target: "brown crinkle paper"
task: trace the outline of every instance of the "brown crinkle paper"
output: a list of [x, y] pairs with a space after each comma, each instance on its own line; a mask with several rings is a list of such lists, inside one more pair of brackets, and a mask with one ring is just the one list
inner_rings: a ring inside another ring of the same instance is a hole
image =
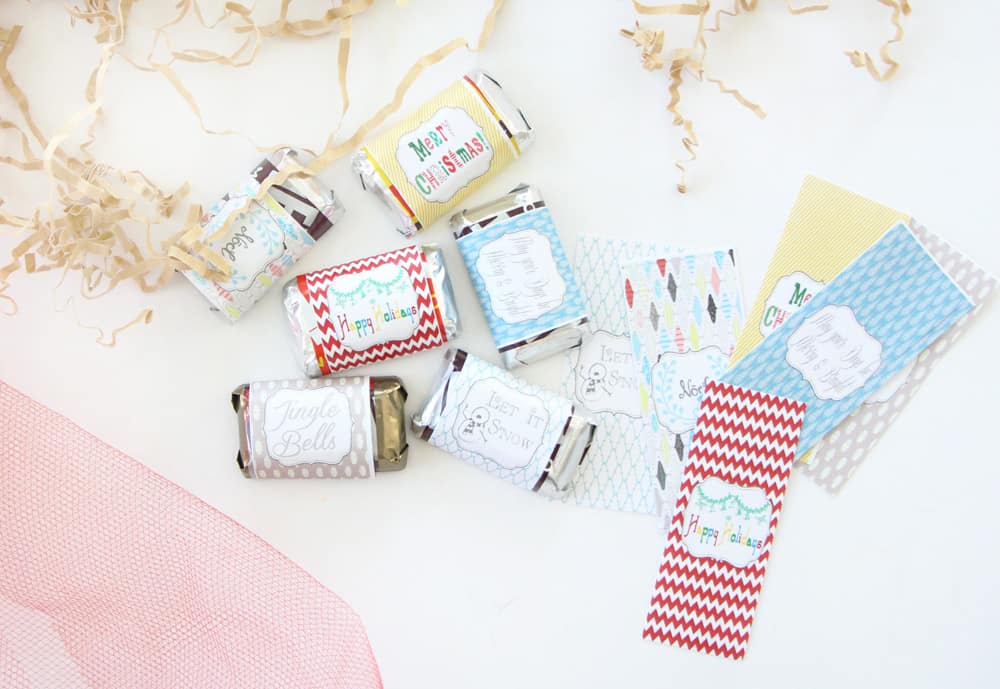
[[[357, 148], [364, 138], [400, 108], [404, 95], [424, 69], [460, 49], [478, 50], [486, 44], [504, 0], [494, 0], [475, 44], [458, 37], [419, 58], [399, 81], [393, 97], [349, 136], [340, 137], [340, 127], [350, 103], [346, 77], [351, 45], [352, 18], [371, 8], [375, 0], [348, 0], [313, 17], [290, 19], [291, 0], [282, 0], [276, 20], [258, 24], [253, 7], [228, 1], [219, 17], [207, 20], [197, 0], [178, 0], [174, 17], [155, 29], [148, 53], [141, 60], [122, 51], [135, 0], [90, 0], [66, 7], [71, 21], [93, 25], [101, 56], [85, 87], [87, 107], [72, 116], [55, 134], [46, 135], [33, 119], [28, 98], [7, 66], [21, 32], [20, 26], [0, 27], [0, 83], [18, 107], [20, 123], [0, 117], [0, 130], [12, 130], [20, 144], [14, 155], [0, 155], [0, 162], [31, 174], [46, 174], [51, 200], [24, 217], [6, 211], [0, 197], [0, 225], [23, 236], [0, 269], [0, 313], [15, 314], [18, 306], [8, 292], [13, 274], [60, 271], [61, 283], [71, 276], [79, 278], [79, 295], [87, 300], [99, 297], [128, 281], [147, 293], [161, 288], [178, 269], [191, 269], [213, 280], [226, 277], [231, 269], [223, 257], [208, 246], [227, 231], [236, 213], [210, 237], [202, 237], [200, 205], [187, 201], [188, 184], [167, 192], [138, 170], [120, 170], [96, 160], [90, 151], [102, 112], [104, 77], [111, 62], [117, 58], [140, 70], [161, 75], [185, 102], [207, 134], [229, 135], [240, 132], [207, 128], [197, 102], [172, 67], [175, 62], [213, 63], [237, 69], [252, 64], [265, 40], [277, 37], [303, 41], [335, 34], [338, 41], [338, 84], [343, 105], [340, 120], [308, 167], [291, 165], [266, 179], [255, 198], [260, 199], [272, 184], [282, 184], [289, 176], [308, 177]], [[719, 32], [722, 15], [733, 17], [756, 8], [758, 0], [733, 0], [731, 7], [713, 11], [711, 0], [652, 6], [632, 1], [639, 15], [684, 15], [698, 17], [692, 45], [664, 54], [664, 32], [637, 26], [621, 32], [641, 48], [642, 66], [650, 70], [667, 69], [669, 80], [667, 109], [683, 130], [682, 141], [689, 158], [675, 162], [680, 174], [678, 191], [685, 192], [685, 165], [694, 160], [699, 143], [692, 120], [679, 111], [684, 73], [712, 84], [763, 119], [764, 109], [705, 70], [706, 32]], [[243, 40], [228, 54], [198, 48], [175, 50], [170, 45], [169, 28], [191, 17], [207, 30], [227, 31]], [[888, 48], [903, 37], [901, 18], [911, 12], [908, 0], [877, 0], [891, 9], [895, 34], [878, 52], [885, 67], [881, 73], [869, 53], [858, 50], [846, 52], [853, 66], [865, 68], [878, 81], [890, 80], [899, 67]], [[124, 324], [109, 331], [93, 326], [100, 344], [114, 347], [118, 333], [132, 325], [151, 322], [152, 310], [145, 308]], [[184, 218], [182, 230], [160, 242], [152, 241], [152, 230], [176, 215]], [[824, 10], [827, 4], [797, 6], [787, 2], [792, 15]], [[84, 142], [74, 147], [68, 141], [86, 127]], [[153, 56], [163, 44], [169, 56], [165, 61], [155, 61]]]
[[[634, 9], [640, 15], [696, 16], [698, 20], [691, 44], [664, 54], [664, 30], [642, 27], [637, 20], [634, 29], [622, 29], [621, 34], [630, 39], [640, 48], [641, 65], [648, 70], [667, 69], [669, 80], [668, 91], [670, 98], [666, 108], [673, 118], [673, 124], [682, 128], [681, 142], [688, 155], [686, 159], [674, 161], [679, 173], [677, 188], [680, 193], [686, 193], [686, 165], [696, 159], [696, 149], [699, 144], [692, 120], [679, 111], [680, 91], [685, 72], [698, 80], [713, 83], [723, 95], [730, 95], [760, 118], [767, 117], [762, 108], [746, 98], [737, 90], [726, 86], [723, 81], [708, 74], [704, 66], [708, 45], [705, 34], [720, 32], [722, 16], [734, 17], [757, 8], [759, 0], [733, 0], [731, 6], [713, 11], [713, 2], [708, 0], [661, 5], [647, 5], [633, 0]], [[889, 53], [890, 46], [903, 38], [904, 32], [900, 17], [911, 14], [909, 0], [876, 0], [892, 10], [891, 22], [894, 28], [894, 35], [882, 45], [878, 55], [885, 66], [881, 73], [870, 53], [860, 50], [844, 51], [854, 67], [864, 67], [876, 81], [886, 81], [894, 76], [900, 66]], [[791, 0], [787, 0], [787, 8], [791, 14], [796, 15], [829, 9], [826, 3], [795, 6]], [[712, 14], [712, 26], [707, 24]]]
[[[191, 269], [211, 279], [228, 277], [231, 267], [209, 244], [227, 232], [236, 213], [210, 237], [202, 237], [200, 205], [186, 201], [188, 184], [167, 193], [138, 170], [121, 170], [101, 163], [89, 152], [102, 111], [104, 78], [111, 61], [120, 58], [137, 69], [162, 75], [192, 111], [208, 134], [239, 134], [231, 130], [214, 130], [206, 127], [197, 102], [172, 68], [174, 62], [215, 63], [238, 69], [252, 63], [264, 41], [273, 37], [307, 40], [332, 34], [338, 36], [338, 81], [342, 102], [341, 123], [350, 104], [346, 78], [350, 51], [352, 18], [372, 7], [374, 0], [348, 0], [314, 17], [290, 20], [290, 0], [282, 0], [277, 20], [258, 24], [252, 7], [228, 1], [221, 15], [209, 22], [196, 0], [179, 0], [174, 17], [155, 29], [149, 52], [141, 61], [122, 52], [135, 0], [90, 0], [66, 7], [72, 21], [93, 25], [102, 54], [88, 81], [85, 92], [87, 107], [72, 116], [56, 134], [46, 135], [33, 120], [29, 100], [8, 67], [9, 57], [16, 48], [22, 26], [0, 27], [0, 82], [19, 110], [20, 124], [0, 116], [0, 129], [12, 130], [20, 138], [19, 154], [0, 156], [0, 162], [30, 173], [47, 175], [51, 199], [26, 217], [7, 212], [0, 198], [0, 225], [23, 235], [0, 270], [0, 298], [4, 315], [17, 313], [17, 303], [8, 293], [13, 274], [61, 271], [61, 283], [72, 275], [79, 277], [79, 295], [86, 299], [98, 298], [125, 282], [132, 282], [144, 292], [159, 290], [178, 269]], [[330, 133], [324, 147], [308, 166], [291, 165], [266, 179], [255, 198], [260, 199], [273, 184], [281, 184], [291, 176], [308, 177], [357, 148], [364, 138], [400, 108], [405, 94], [424, 69], [460, 49], [479, 50], [486, 44], [504, 0], [493, 0], [475, 44], [458, 37], [417, 59], [397, 85], [393, 98], [362, 123], [350, 136], [339, 138], [340, 124]], [[201, 49], [173, 50], [169, 44], [169, 28], [191, 16], [204, 28], [245, 37], [229, 55]], [[97, 331], [97, 343], [113, 347], [119, 333], [132, 325], [151, 322], [152, 310], [146, 307], [124, 324], [110, 330], [84, 325]], [[178, 214], [185, 218], [182, 231], [156, 244], [151, 240], [152, 229]], [[169, 60], [157, 62], [152, 57], [162, 42], [168, 47]], [[77, 147], [67, 142], [85, 126], [87, 138]]]

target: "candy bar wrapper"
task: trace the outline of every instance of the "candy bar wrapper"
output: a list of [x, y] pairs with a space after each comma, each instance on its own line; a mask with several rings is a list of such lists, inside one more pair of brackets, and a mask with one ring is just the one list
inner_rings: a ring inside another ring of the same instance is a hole
[[669, 520], [705, 385], [728, 369], [730, 357], [743, 324], [742, 294], [734, 251], [730, 249], [653, 258], [622, 265], [622, 286], [627, 308], [635, 374], [638, 378], [639, 403], [645, 422], [647, 461], [655, 470], [659, 514]]
[[597, 428], [586, 413], [581, 411], [569, 400], [521, 380], [504, 370], [457, 349], [451, 349], [446, 354], [444, 370], [424, 407], [413, 419], [413, 428], [423, 439], [461, 459], [517, 486], [552, 496], [565, 492], [571, 484], [586, 456]]
[[460, 331], [457, 309], [443, 256], [439, 248], [433, 245], [416, 245], [360, 259], [298, 276], [284, 287], [284, 304], [299, 358], [307, 375], [314, 377], [439, 346], [457, 336]]
[[522, 113], [512, 103], [498, 82], [484, 72], [474, 69], [393, 127], [372, 140], [354, 156], [353, 165], [365, 188], [377, 195], [391, 210], [398, 231], [407, 237], [445, 215], [498, 171], [520, 156], [532, 143], [534, 134]]
[[803, 401], [807, 406], [798, 449], [801, 456], [853, 412], [975, 307], [973, 302], [931, 255], [906, 224], [899, 223], [890, 230], [750, 352], [718, 378], [722, 382]]
[[642, 637], [732, 659], [744, 657], [779, 518], [806, 408], [803, 403], [741, 387], [711, 381], [707, 382], [672, 517]]
[[515, 368], [579, 346], [589, 332], [587, 308], [550, 214], [538, 188], [521, 184], [508, 194], [488, 204], [460, 212], [451, 218], [451, 226], [489, 325], [495, 343], [507, 369]]
[[402, 470], [406, 465], [408, 449], [406, 437], [404, 406], [406, 392], [399, 378], [358, 376], [305, 380], [264, 381], [241, 385], [232, 394], [232, 403], [237, 415], [239, 438], [238, 465], [246, 478], [372, 478], [376, 472]]
[[325, 187], [317, 178], [302, 179], [291, 177], [281, 185], [272, 185], [261, 200], [253, 200], [245, 210], [240, 210], [250, 198], [255, 196], [265, 180], [293, 162], [302, 163], [303, 154], [291, 149], [280, 149], [261, 162], [238, 189], [227, 194], [206, 213], [202, 219], [205, 239], [216, 232], [234, 213], [238, 213], [226, 234], [209, 243], [210, 247], [230, 263], [232, 270], [230, 277], [223, 281], [211, 281], [191, 269], [182, 272], [211, 304], [213, 308], [233, 323], [258, 301], [343, 215], [343, 207], [333, 190]]
[[[768, 336], [783, 326], [787, 319], [810, 300], [813, 296], [870, 247], [895, 223], [908, 220], [905, 214], [864, 198], [816, 177], [806, 175], [753, 304], [750, 308], [746, 327], [741, 334], [733, 358], [733, 363], [737, 362]], [[811, 453], [806, 452], [800, 459], [804, 462], [811, 462]]]
[[830, 493], [837, 493], [860, 465], [875, 444], [915, 393], [930, 370], [961, 334], [968, 321], [976, 315], [996, 291], [997, 280], [941, 238], [911, 219], [908, 223], [909, 228], [937, 263], [966, 294], [976, 307], [953, 326], [867, 399], [859, 408], [819, 441], [813, 450], [811, 462], [800, 464], [801, 471]]
[[639, 385], [628, 328], [627, 307], [622, 289], [621, 263], [672, 254], [670, 245], [647, 241], [615, 239], [583, 234], [576, 241], [575, 273], [584, 294], [594, 332], [582, 345], [565, 355], [562, 393], [591, 412], [600, 426], [587, 460], [564, 499], [586, 506], [651, 514], [657, 514], [655, 465], [648, 462], [646, 422], [639, 404]]

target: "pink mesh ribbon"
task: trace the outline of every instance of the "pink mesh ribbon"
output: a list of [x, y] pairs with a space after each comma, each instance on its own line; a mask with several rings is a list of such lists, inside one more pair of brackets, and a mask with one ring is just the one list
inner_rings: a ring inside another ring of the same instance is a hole
[[0, 381], [0, 687], [7, 689], [128, 689], [227, 688], [363, 689], [383, 686], [361, 619], [347, 604], [259, 538], [202, 501]]

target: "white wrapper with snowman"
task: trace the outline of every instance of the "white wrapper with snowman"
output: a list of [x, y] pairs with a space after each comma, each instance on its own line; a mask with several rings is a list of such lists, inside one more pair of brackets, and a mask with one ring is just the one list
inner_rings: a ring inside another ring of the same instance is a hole
[[518, 487], [552, 496], [561, 494], [570, 488], [587, 454], [597, 428], [587, 413], [575, 407], [571, 401], [527, 382], [496, 366], [456, 348], [446, 353], [444, 369], [424, 407], [412, 420], [413, 429], [433, 445]]

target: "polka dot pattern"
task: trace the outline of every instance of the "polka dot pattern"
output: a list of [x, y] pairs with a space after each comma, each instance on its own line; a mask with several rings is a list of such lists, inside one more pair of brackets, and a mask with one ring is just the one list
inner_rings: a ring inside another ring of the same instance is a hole
[[[256, 478], [371, 478], [374, 474], [375, 439], [372, 416], [369, 411], [370, 387], [369, 377], [354, 376], [305, 380], [263, 381], [250, 384], [249, 400], [251, 417], [250, 421], [251, 475]], [[347, 453], [332, 462], [316, 462], [286, 466], [267, 453], [264, 430], [265, 412], [268, 398], [282, 390], [301, 390], [306, 391], [335, 386], [347, 398], [351, 417], [353, 421], [353, 429], [350, 435], [351, 445]]]

